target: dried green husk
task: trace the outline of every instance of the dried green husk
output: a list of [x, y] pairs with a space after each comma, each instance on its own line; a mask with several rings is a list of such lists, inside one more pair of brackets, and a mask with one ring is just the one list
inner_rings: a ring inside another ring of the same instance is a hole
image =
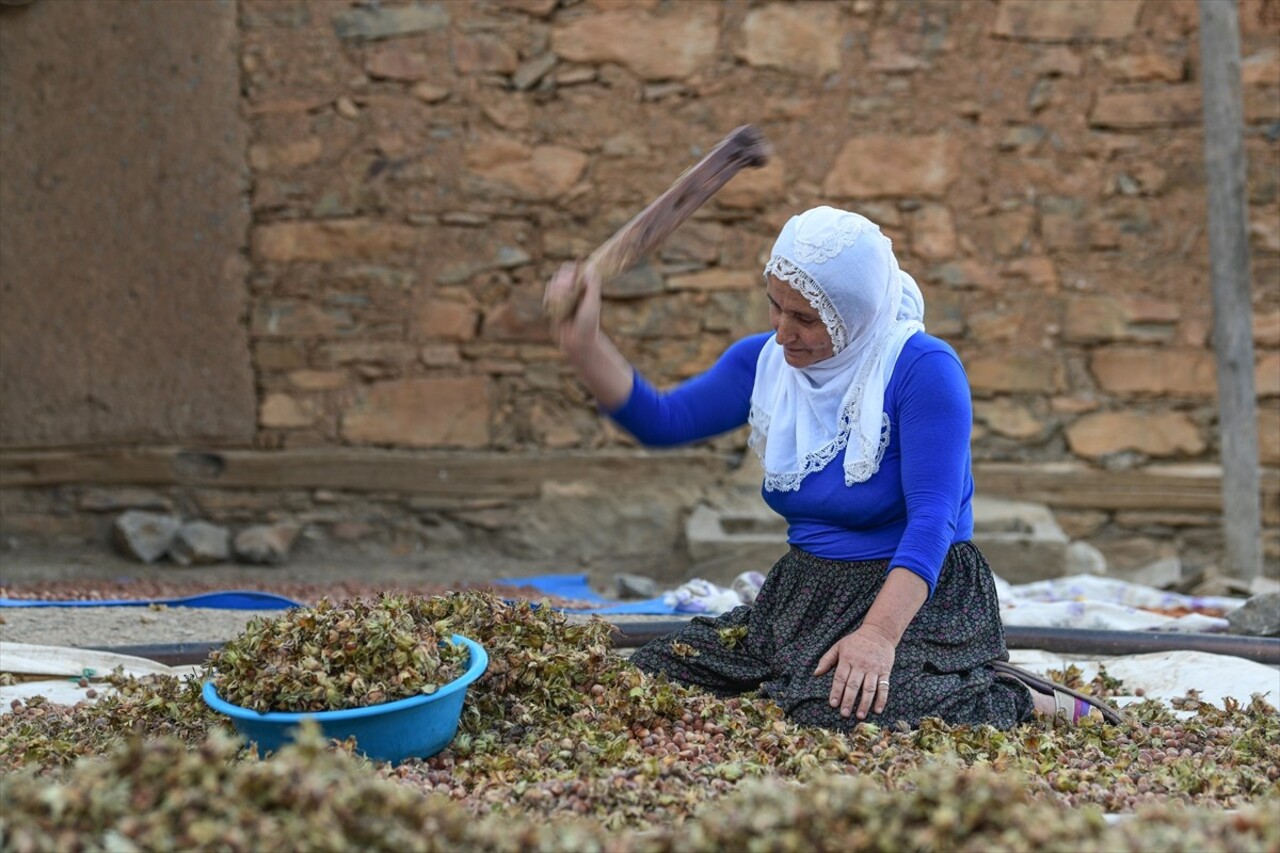
[[67, 765], [79, 757], [101, 755], [121, 739], [130, 736], [173, 737], [188, 743], [200, 743], [214, 727], [232, 731], [227, 718], [212, 711], [200, 697], [201, 681], [170, 676], [127, 677], [115, 673], [106, 680], [116, 689], [92, 702], [82, 702], [73, 706], [57, 705], [37, 696], [24, 703], [15, 700], [9, 712], [0, 716], [0, 772], [26, 766], [51, 770]]
[[180, 741], [132, 739], [117, 746], [104, 759], [79, 761], [64, 784], [54, 785], [27, 772], [9, 776], [0, 790], [0, 848], [17, 851], [178, 850], [559, 851], [773, 851], [1000, 850], [1149, 851], [1275, 850], [1280, 843], [1280, 825], [1268, 811], [1279, 799], [1233, 814], [1207, 809], [1152, 808], [1119, 825], [1110, 827], [1098, 809], [1065, 810], [1037, 798], [1022, 775], [944, 759], [888, 780], [862, 775], [819, 775], [805, 785], [756, 779], [681, 825], [611, 832], [598, 822], [571, 819], [548, 822], [533, 814], [501, 814], [478, 819], [443, 795], [424, 795], [370, 772], [367, 762], [342, 749], [330, 749], [314, 726], [307, 725], [293, 743], [267, 760], [233, 761], [240, 753], [237, 741], [217, 733], [193, 749]]
[[[514, 838], [525, 820], [585, 816], [596, 830], [614, 832], [704, 821], [755, 779], [782, 792], [786, 784], [821, 785], [828, 776], [855, 776], [878, 790], [905, 791], [903, 780], [947, 761], [1020, 779], [1021, 796], [1050, 808], [1096, 806], [1109, 813], [1163, 808], [1178, 816], [1198, 806], [1238, 809], [1280, 803], [1280, 714], [1262, 698], [1218, 708], [1188, 696], [1177, 711], [1152, 700], [1126, 709], [1132, 724], [1121, 727], [1089, 722], [1072, 729], [1038, 721], [1010, 731], [927, 722], [907, 732], [863, 726], [846, 735], [796, 726], [771, 702], [753, 695], [723, 699], [646, 675], [610, 652], [609, 625], [598, 620], [574, 625], [549, 608], [505, 604], [485, 594], [469, 592], [423, 599], [420, 606], [440, 635], [458, 633], [483, 643], [492, 658], [489, 672], [470, 687], [458, 736], [445, 753], [395, 767], [364, 765], [364, 771], [419, 796], [443, 794], [471, 813], [508, 821]], [[51, 714], [57, 721], [20, 729], [46, 745], [22, 745], [17, 725], [0, 716], [0, 760], [54, 768], [78, 754], [102, 753], [107, 743], [155, 719], [171, 726], [205, 711], [192, 691], [183, 707], [162, 683], [137, 683], [126, 724], [98, 709], [113, 698]], [[200, 744], [208, 721], [174, 730], [187, 744]], [[92, 747], [52, 750], [48, 742], [77, 743], [90, 731]], [[167, 690], [153, 705], [140, 696]], [[1275, 849], [1250, 843], [1238, 849]]]
[[449, 633], [439, 633], [426, 598], [401, 594], [382, 594], [375, 600], [351, 599], [336, 603], [323, 598], [313, 607], [294, 608], [279, 617], [253, 619], [244, 631], [209, 656], [218, 695], [230, 703], [258, 711], [298, 712], [355, 709], [434, 692], [462, 674], [467, 658], [466, 648], [451, 642]]

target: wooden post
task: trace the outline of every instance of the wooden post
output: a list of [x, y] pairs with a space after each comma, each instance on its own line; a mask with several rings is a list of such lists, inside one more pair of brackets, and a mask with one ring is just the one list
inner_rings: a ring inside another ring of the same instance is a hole
[[1259, 463], [1254, 370], [1249, 236], [1248, 232], [1239, 32], [1236, 0], [1198, 0], [1210, 257], [1221, 457], [1226, 573], [1247, 580], [1261, 575], [1262, 562]]

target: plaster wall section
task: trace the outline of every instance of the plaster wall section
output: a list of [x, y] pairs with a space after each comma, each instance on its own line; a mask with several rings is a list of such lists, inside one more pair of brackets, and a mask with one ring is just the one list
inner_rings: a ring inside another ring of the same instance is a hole
[[103, 2], [42, 2], [0, 9], [0, 447], [43, 447], [191, 442], [248, 446], [257, 434], [257, 409], [245, 318], [249, 216], [245, 124], [240, 117], [239, 44], [235, 2]]

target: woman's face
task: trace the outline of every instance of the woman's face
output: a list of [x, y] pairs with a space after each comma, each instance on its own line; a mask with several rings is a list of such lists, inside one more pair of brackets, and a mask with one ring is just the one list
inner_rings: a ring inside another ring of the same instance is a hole
[[830, 334], [818, 313], [803, 295], [781, 279], [771, 275], [767, 282], [767, 292], [770, 305], [770, 321], [778, 342], [784, 349], [784, 356], [787, 364], [795, 368], [805, 368], [833, 356], [834, 350]]

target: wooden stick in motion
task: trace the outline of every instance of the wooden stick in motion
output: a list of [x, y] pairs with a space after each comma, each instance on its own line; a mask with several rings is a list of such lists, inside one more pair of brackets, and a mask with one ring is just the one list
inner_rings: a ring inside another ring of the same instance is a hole
[[699, 162], [684, 172], [670, 187], [591, 254], [567, 286], [548, 290], [544, 299], [544, 311], [555, 322], [562, 322], [574, 314], [585, 290], [584, 267], [592, 267], [604, 283], [626, 271], [657, 248], [671, 233], [743, 168], [759, 168], [768, 163], [772, 148], [757, 127], [745, 125], [733, 131]]

